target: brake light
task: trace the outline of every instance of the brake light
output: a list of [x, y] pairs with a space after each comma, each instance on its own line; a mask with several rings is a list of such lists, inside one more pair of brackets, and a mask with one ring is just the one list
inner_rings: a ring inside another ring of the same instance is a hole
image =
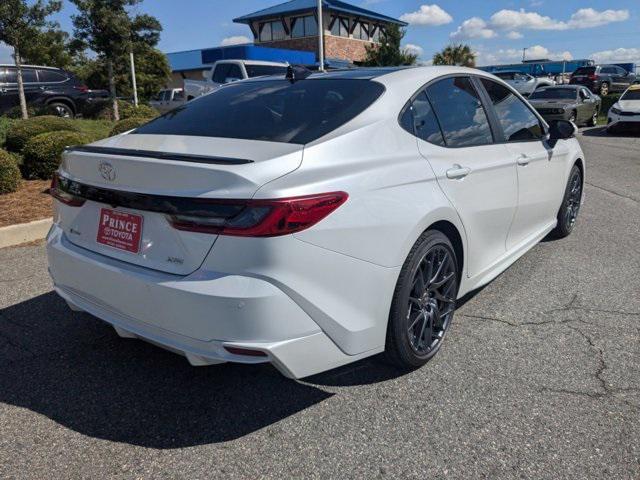
[[234, 236], [263, 237], [286, 235], [304, 230], [319, 222], [335, 210], [347, 200], [348, 194], [344, 192], [332, 192], [323, 194], [270, 200], [257, 200], [235, 201], [217, 200], [207, 201], [208, 204], [232, 205], [238, 207], [239, 213], [230, 218], [193, 215], [172, 214], [167, 216], [172, 226], [178, 230]]
[[589, 74], [588, 77], [590, 80], [595, 80], [597, 79], [597, 75], [594, 73], [591, 74]]
[[89, 90], [88, 86], [84, 85], [77, 85], [72, 87], [77, 90], [78, 90], [83, 93], [87, 93]]
[[[50, 195], [61, 202], [69, 206], [77, 207], [81, 206], [85, 203], [85, 199], [75, 195], [71, 192], [72, 188], [68, 188], [71, 186], [71, 182], [65, 178], [58, 175], [58, 173], [54, 173], [49, 191]], [[70, 184], [65, 186], [60, 184], [66, 182]]]

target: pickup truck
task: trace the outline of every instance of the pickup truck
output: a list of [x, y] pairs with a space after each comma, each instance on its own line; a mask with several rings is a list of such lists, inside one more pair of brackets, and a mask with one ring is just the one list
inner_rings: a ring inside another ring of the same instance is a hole
[[162, 90], [152, 98], [149, 104], [161, 113], [165, 113], [185, 103], [185, 98], [183, 89], [179, 88], [174, 88], [172, 89], [168, 89]]
[[203, 76], [206, 80], [184, 80], [184, 89], [187, 101], [188, 101], [208, 93], [224, 84], [249, 78], [268, 75], [285, 74], [289, 63], [283, 63], [249, 60], [220, 60], [213, 65], [210, 71], [203, 72]]

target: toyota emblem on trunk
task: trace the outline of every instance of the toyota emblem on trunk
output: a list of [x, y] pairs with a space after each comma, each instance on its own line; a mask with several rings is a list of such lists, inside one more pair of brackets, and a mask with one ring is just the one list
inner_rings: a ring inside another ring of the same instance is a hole
[[108, 162], [103, 161], [99, 163], [98, 168], [101, 175], [104, 179], [110, 181], [114, 181], [116, 177], [116, 173], [114, 167]]

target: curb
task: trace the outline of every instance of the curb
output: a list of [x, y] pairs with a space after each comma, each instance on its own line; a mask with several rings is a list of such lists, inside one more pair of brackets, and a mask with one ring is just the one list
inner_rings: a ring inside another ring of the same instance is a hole
[[45, 238], [52, 224], [52, 218], [47, 218], [22, 224], [12, 225], [0, 228], [0, 248], [9, 247]]

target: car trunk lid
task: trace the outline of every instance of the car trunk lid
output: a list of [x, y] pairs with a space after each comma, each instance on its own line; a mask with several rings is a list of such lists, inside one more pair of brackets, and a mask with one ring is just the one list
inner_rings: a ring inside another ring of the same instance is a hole
[[58, 204], [58, 222], [71, 242], [89, 250], [136, 265], [178, 275], [187, 275], [199, 267], [216, 240], [217, 235], [174, 229], [169, 222], [166, 213], [167, 208], [180, 209], [185, 200], [197, 199], [205, 203], [207, 199], [250, 199], [260, 186], [296, 169], [301, 163], [303, 146], [294, 144], [221, 138], [134, 134], [119, 136], [67, 151], [64, 155], [60, 171], [60, 176], [82, 186], [89, 199], [80, 207]]

